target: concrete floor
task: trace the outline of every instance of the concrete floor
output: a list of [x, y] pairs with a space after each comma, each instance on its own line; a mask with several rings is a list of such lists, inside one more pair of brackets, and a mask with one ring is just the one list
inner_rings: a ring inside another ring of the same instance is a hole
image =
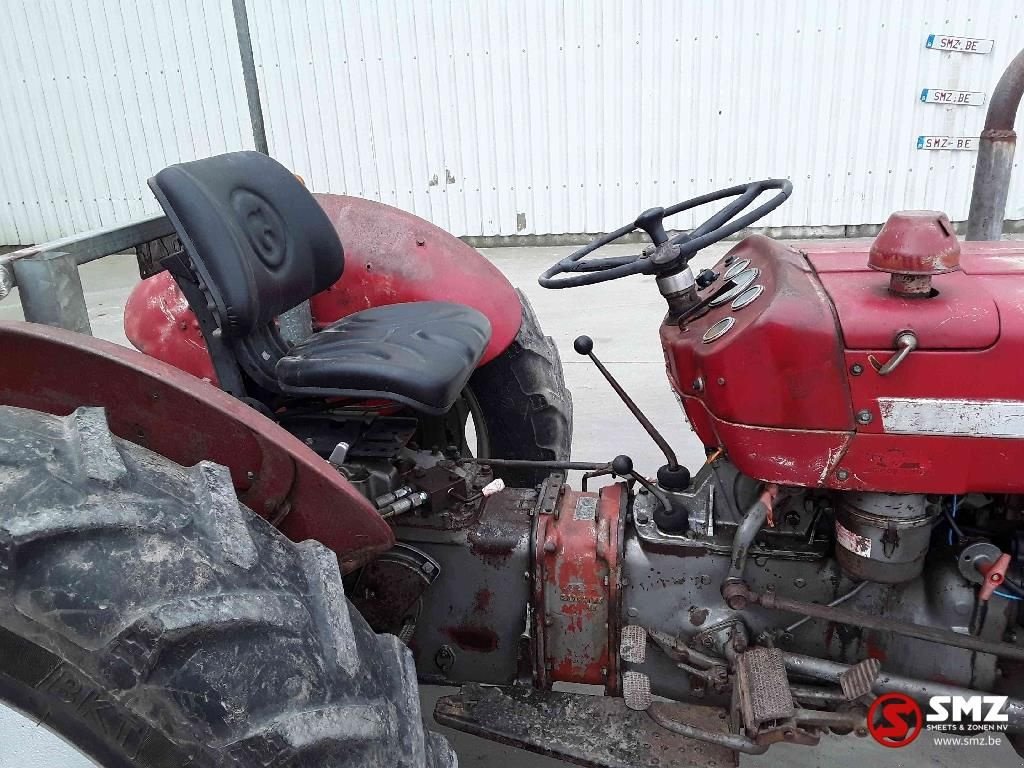
[[[651, 277], [635, 277], [596, 286], [565, 291], [550, 291], [539, 288], [535, 277], [572, 248], [492, 248], [482, 251], [530, 299], [546, 332], [555, 339], [561, 354], [567, 383], [573, 394], [575, 414], [573, 457], [579, 460], [605, 461], [622, 452], [633, 457], [636, 468], [649, 475], [663, 462], [656, 447], [589, 362], [573, 353], [572, 341], [584, 332], [595, 340], [595, 352], [675, 448], [681, 461], [694, 468], [703, 462], [703, 450], [686, 423], [665, 378], [657, 330], [665, 306]], [[818, 750], [777, 744], [765, 756], [742, 758], [743, 768], [857, 766], [867, 763], [885, 767], [985, 765], [994, 768], [1024, 765], [1009, 746], [964, 748], [937, 747], [926, 733], [909, 747], [893, 751], [855, 738], [826, 737]], [[137, 278], [133, 256], [115, 256], [90, 264], [81, 270], [95, 336], [126, 344], [121, 324], [124, 299]], [[20, 715], [0, 706], [0, 768], [85, 768], [90, 762]], [[464, 766], [506, 765], [527, 768], [557, 768], [566, 764], [498, 745], [465, 734], [438, 728], [450, 738]], [[22, 319], [16, 294], [0, 303], [0, 320]], [[424, 713], [432, 712], [435, 699], [451, 690], [428, 685], [422, 692]], [[710, 247], [694, 264], [698, 267], [712, 265], [732, 244]], [[611, 247], [609, 255], [635, 253], [636, 246]]]

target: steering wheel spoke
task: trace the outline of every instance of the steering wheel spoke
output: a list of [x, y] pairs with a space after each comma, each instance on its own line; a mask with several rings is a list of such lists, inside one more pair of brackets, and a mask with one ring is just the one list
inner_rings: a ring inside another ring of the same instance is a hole
[[[651, 208], [641, 213], [634, 222], [596, 239], [555, 264], [540, 276], [539, 283], [545, 288], [563, 288], [594, 284], [635, 274], [669, 273], [688, 262], [696, 252], [749, 226], [781, 205], [791, 194], [793, 185], [786, 179], [769, 179], [735, 186], [690, 199], [667, 208]], [[646, 254], [588, 259], [584, 258], [638, 229], [645, 231], [658, 249], [654, 258]], [[695, 228], [670, 238], [664, 227], [664, 220], [668, 217], [725, 198], [737, 198]], [[777, 189], [773, 198], [744, 214], [763, 192]]]

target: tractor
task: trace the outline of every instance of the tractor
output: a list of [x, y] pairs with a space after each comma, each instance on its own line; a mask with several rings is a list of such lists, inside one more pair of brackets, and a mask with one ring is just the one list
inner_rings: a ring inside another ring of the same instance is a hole
[[[562, 290], [649, 274], [666, 305], [660, 335], [669, 382], [707, 454], [702, 466], [688, 468], [604, 364], [587, 335], [573, 342], [665, 455], [661, 467], [637, 467], [628, 455], [570, 458], [572, 407], [556, 349], [523, 296], [478, 252], [424, 220], [378, 203], [309, 191], [288, 169], [260, 152], [236, 152], [169, 166], [149, 181], [166, 217], [8, 254], [0, 260], [0, 294], [17, 280], [29, 322], [0, 322], [0, 699], [38, 719], [108, 766], [455, 766], [448, 742], [423, 725], [416, 681], [462, 687], [438, 702], [433, 717], [443, 725], [591, 767], [725, 765], [784, 743], [814, 747], [827, 732], [898, 748], [918, 736], [937, 702], [981, 703], [1013, 742], [1024, 729], [1024, 646], [1020, 635], [1024, 438], [1024, 399], [1011, 372], [1024, 353], [1024, 245], [1010, 241], [961, 241], [945, 213], [897, 211], [870, 244], [819, 241], [797, 249], [759, 233], [743, 237], [712, 267], [694, 272], [689, 263], [702, 249], [747, 230], [791, 196], [788, 179], [759, 180], [645, 212], [545, 270], [540, 285]], [[74, 282], [61, 267], [137, 245], [142, 276], [125, 309], [125, 332], [137, 351], [47, 323], [46, 308], [68, 311]], [[666, 218], [712, 203], [723, 205], [692, 231], [670, 232]], [[601, 256], [600, 248], [639, 231], [650, 241], [633, 256]]]

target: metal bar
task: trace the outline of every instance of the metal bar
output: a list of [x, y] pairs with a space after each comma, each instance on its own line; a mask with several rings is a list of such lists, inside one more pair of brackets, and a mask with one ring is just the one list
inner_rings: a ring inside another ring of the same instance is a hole
[[[980, 691], [881, 672], [872, 686], [872, 691], [877, 694], [895, 692], [907, 694], [916, 700], [926, 702], [929, 697], [937, 695], [963, 697], [985, 695]], [[823, 682], [838, 684], [841, 675], [851, 668], [847, 665], [819, 658], [787, 652], [782, 653], [787, 672]], [[1010, 697], [1002, 709], [1008, 717], [1008, 724], [1012, 730], [1017, 731], [1024, 729], [1024, 701]]]
[[1021, 51], [1009, 64], [994, 89], [988, 107], [984, 129], [981, 134], [967, 228], [966, 240], [999, 240], [1002, 234], [1006, 202], [1012, 169], [1016, 137], [1014, 126], [1017, 110], [1024, 93], [1024, 51]]
[[13, 268], [19, 287], [20, 297], [26, 321], [50, 325], [85, 334], [92, 335], [84, 294], [77, 264], [73, 255], [65, 252], [48, 252], [25, 257], [13, 262]]
[[310, 304], [307, 300], [280, 315], [278, 319], [280, 336], [290, 345], [294, 345], [312, 336], [312, 321]]
[[660, 726], [674, 733], [685, 737], [715, 744], [740, 752], [753, 755], [764, 754], [768, 749], [768, 745], [761, 745], [740, 734], [714, 732], [685, 723], [679, 722], [672, 718], [663, 710], [661, 702], [653, 702], [647, 711], [652, 720]]
[[516, 467], [591, 471], [610, 469], [610, 465], [606, 463], [577, 462], [571, 461], [547, 460], [506, 459], [474, 458], [469, 460], [478, 464], [493, 466]]
[[778, 596], [771, 592], [759, 593], [748, 593], [747, 598], [750, 602], [770, 609], [794, 613], [825, 620], [914, 638], [929, 642], [961, 648], [982, 653], [989, 653], [1001, 658], [1024, 660], [1024, 648], [1006, 643], [985, 640], [945, 629], [885, 618], [843, 608], [798, 601]]
[[243, 77], [255, 147], [257, 151], [269, 155], [268, 145], [255, 66], [254, 56], [245, 0], [232, 0], [232, 4], [241, 59]]
[[175, 230], [168, 218], [162, 214], [132, 222], [94, 230], [45, 243], [24, 248], [0, 255], [0, 267], [9, 267], [14, 261], [45, 252], [62, 252], [71, 254], [79, 265], [116, 253], [127, 251], [141, 244], [173, 234]]

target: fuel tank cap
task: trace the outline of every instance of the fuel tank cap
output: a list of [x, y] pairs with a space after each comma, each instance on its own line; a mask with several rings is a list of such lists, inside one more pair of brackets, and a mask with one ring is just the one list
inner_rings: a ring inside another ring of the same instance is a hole
[[932, 276], [960, 269], [960, 245], [952, 225], [945, 213], [937, 211], [914, 210], [896, 212], [891, 215], [873, 242], [869, 252], [868, 265], [871, 269], [891, 273], [889, 289], [892, 293], [905, 296], [929, 297], [933, 295], [931, 282]]

